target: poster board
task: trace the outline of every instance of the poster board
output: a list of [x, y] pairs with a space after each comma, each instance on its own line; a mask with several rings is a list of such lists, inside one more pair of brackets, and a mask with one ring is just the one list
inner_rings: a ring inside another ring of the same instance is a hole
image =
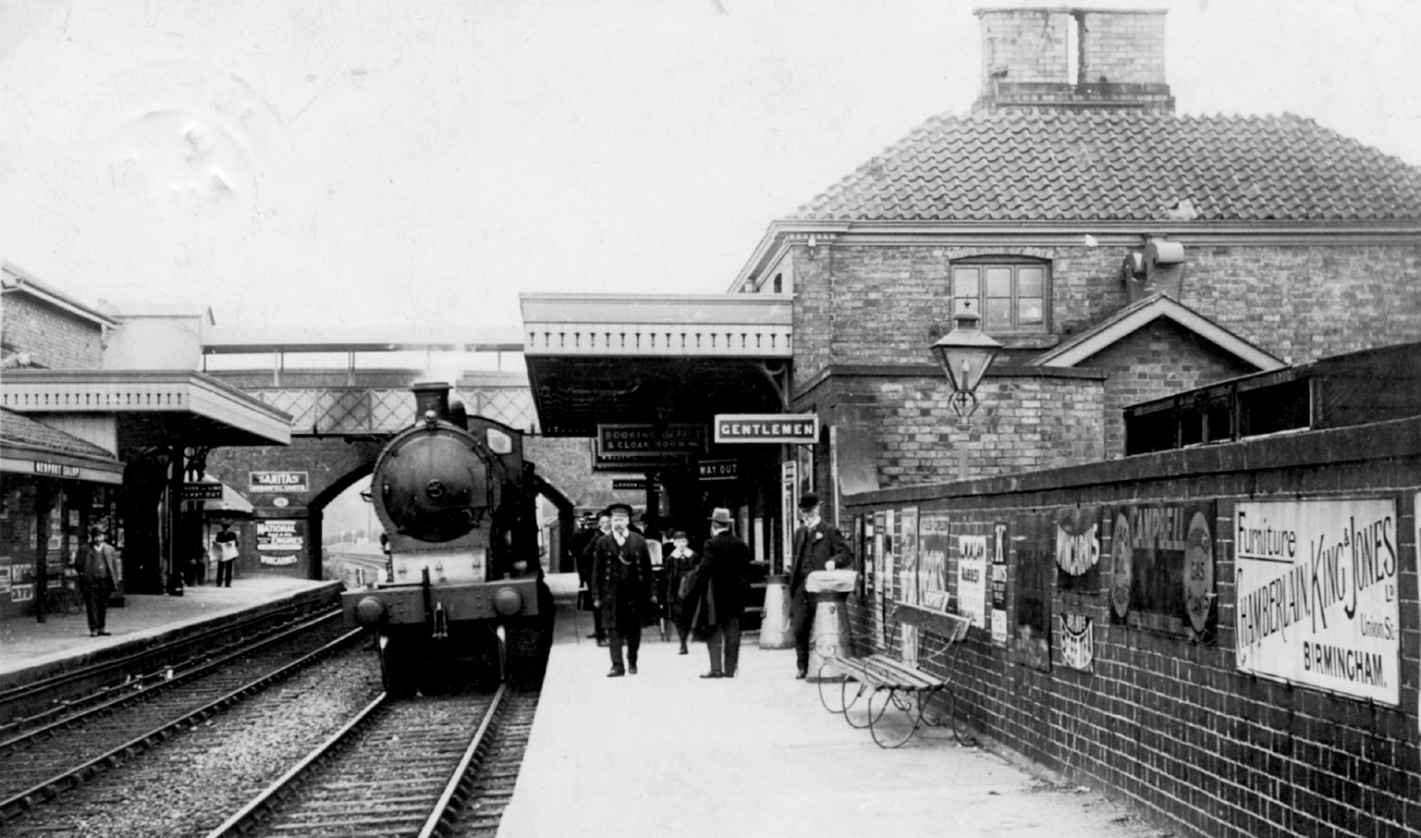
[[1325, 499], [1237, 503], [1234, 518], [1235, 618], [1236, 668], [1261, 677], [1317, 688], [1352, 698], [1396, 706], [1400, 703], [1399, 556], [1397, 504], [1393, 498]]

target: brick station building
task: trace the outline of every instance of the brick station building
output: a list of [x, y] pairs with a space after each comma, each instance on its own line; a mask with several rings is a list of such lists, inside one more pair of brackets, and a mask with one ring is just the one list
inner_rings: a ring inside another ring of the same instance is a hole
[[[722, 300], [524, 294], [525, 356], [543, 428], [585, 437], [604, 422], [670, 422], [668, 393], [698, 394], [689, 363], [759, 400], [740, 409], [815, 416], [819, 439], [756, 458], [748, 510], [785, 536], [793, 503], [764, 484], [777, 476], [828, 498], [826, 513], [852, 538], [862, 574], [848, 602], [854, 651], [894, 654], [931, 668], [942, 638], [898, 629], [896, 608], [943, 608], [973, 621], [952, 668], [957, 711], [981, 736], [1162, 815], [1188, 835], [1421, 835], [1421, 601], [1417, 589], [1417, 512], [1421, 495], [1421, 170], [1302, 116], [1179, 115], [1164, 73], [1164, 12], [1016, 7], [978, 10], [983, 54], [980, 94], [970, 112], [938, 114], [766, 230]], [[928, 350], [964, 307], [980, 313], [984, 331], [1005, 346], [978, 390], [980, 409], [964, 423], [949, 408], [949, 384]], [[673, 419], [700, 423], [728, 409], [696, 403]], [[773, 387], [755, 389], [757, 368]]]
[[[817, 489], [850, 492], [959, 477], [978, 477], [1119, 457], [1125, 452], [1122, 407], [1218, 380], [1347, 351], [1413, 340], [1421, 331], [1421, 238], [1421, 170], [1300, 116], [1178, 116], [1164, 73], [1165, 12], [1023, 9], [979, 10], [983, 59], [980, 95], [970, 113], [937, 114], [787, 217], [772, 221], [730, 289], [733, 293], [794, 295], [793, 410], [814, 411], [832, 432], [814, 452]], [[981, 407], [964, 428], [947, 407], [947, 379], [932, 363], [927, 347], [951, 327], [953, 310], [969, 302], [983, 317], [983, 330], [1006, 346], [979, 390]]]
[[[937, 642], [898, 631], [892, 611], [933, 601], [974, 621], [956, 664], [957, 708], [982, 734], [1081, 781], [1116, 792], [1202, 836], [1421, 834], [1421, 611], [1417, 589], [1417, 507], [1421, 502], [1421, 344], [1421, 218], [1421, 170], [1301, 116], [1178, 115], [1164, 73], [1165, 13], [1061, 8], [979, 9], [983, 59], [980, 95], [969, 113], [936, 115], [788, 216], [771, 222], [730, 291], [793, 299], [792, 411], [817, 413], [826, 433], [799, 455], [857, 548], [865, 578], [849, 601], [858, 648], [914, 657]], [[981, 408], [964, 424], [948, 408], [949, 384], [928, 353], [962, 305], [981, 313], [983, 330], [1006, 346], [978, 390]], [[1351, 549], [1352, 569], [1322, 571], [1316, 591], [1300, 586], [1309, 566], [1270, 552], [1281, 532], [1333, 559]], [[1345, 522], [1363, 521], [1386, 539], [1363, 538]], [[1342, 608], [1347, 583], [1358, 599]]]

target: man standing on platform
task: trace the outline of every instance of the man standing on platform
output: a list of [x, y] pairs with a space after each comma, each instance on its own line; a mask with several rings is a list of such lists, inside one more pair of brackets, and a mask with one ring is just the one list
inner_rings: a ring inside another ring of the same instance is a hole
[[592, 530], [578, 553], [577, 566], [581, 584], [586, 587], [586, 605], [592, 613], [594, 630], [590, 637], [594, 638], [599, 646], [606, 644], [606, 636], [602, 618], [601, 609], [592, 604], [596, 601], [597, 578], [594, 572], [597, 545], [601, 538], [610, 535], [612, 530], [610, 513], [604, 509], [598, 516], [596, 529]]
[[117, 559], [116, 550], [106, 543], [105, 531], [98, 527], [91, 527], [90, 532], [91, 543], [79, 552], [75, 562], [81, 595], [85, 603], [91, 637], [110, 635], [106, 630], [106, 614], [110, 595], [116, 588], [117, 571], [116, 567]]
[[[632, 508], [625, 504], [614, 504], [608, 507], [612, 532], [597, 539], [594, 548], [594, 608], [600, 609], [603, 627], [607, 633], [612, 666], [607, 677], [620, 677], [627, 673], [636, 674], [642, 626], [646, 616], [655, 613], [656, 599], [652, 591], [653, 580], [649, 550], [642, 535], [628, 531]], [[623, 665], [622, 650], [624, 640], [627, 648], [626, 666]]]
[[223, 520], [220, 524], [221, 530], [214, 538], [214, 544], [218, 552], [217, 570], [215, 583], [216, 587], [231, 587], [233, 567], [238, 555], [238, 535], [229, 529], [230, 523]]
[[802, 679], [807, 675], [811, 634], [814, 615], [814, 603], [806, 588], [807, 576], [813, 571], [852, 567], [853, 558], [847, 542], [835, 527], [830, 526], [821, 519], [819, 497], [812, 493], [806, 493], [800, 498], [799, 511], [802, 524], [795, 532], [792, 546], [793, 561], [790, 579], [791, 621], [795, 642], [797, 665], [797, 678]]
[[701, 678], [734, 677], [737, 669], [740, 644], [740, 620], [748, 593], [748, 574], [750, 562], [750, 552], [747, 544], [731, 532], [732, 515], [728, 508], [715, 508], [710, 519], [711, 536], [704, 544], [691, 601], [684, 606], [694, 608], [696, 627], [705, 634], [710, 660], [710, 671]]

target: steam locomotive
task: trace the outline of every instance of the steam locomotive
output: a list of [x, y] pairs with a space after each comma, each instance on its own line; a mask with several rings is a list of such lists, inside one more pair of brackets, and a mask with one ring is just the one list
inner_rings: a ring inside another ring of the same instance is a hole
[[538, 558], [533, 465], [523, 459], [522, 432], [487, 418], [466, 415], [462, 404], [450, 401], [449, 385], [442, 382], [415, 382], [416, 424], [393, 437], [381, 452], [373, 469], [369, 499], [388, 537], [387, 579], [371, 588], [342, 593], [346, 624], [371, 628], [376, 635], [384, 686], [391, 695], [441, 691], [470, 683], [486, 685], [500, 679], [521, 682], [536, 678], [551, 638], [552, 600]]

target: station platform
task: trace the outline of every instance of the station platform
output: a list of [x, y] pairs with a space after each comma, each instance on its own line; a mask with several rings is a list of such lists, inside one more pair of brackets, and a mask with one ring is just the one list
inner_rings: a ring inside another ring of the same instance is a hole
[[1127, 809], [1095, 793], [1059, 785], [1046, 773], [983, 748], [957, 746], [946, 728], [921, 731], [900, 750], [881, 750], [868, 735], [822, 708], [814, 682], [796, 680], [794, 650], [759, 650], [755, 633], [743, 638], [739, 672], [734, 679], [700, 679], [709, 668], [705, 644], [692, 642], [689, 655], [680, 657], [675, 639], [662, 643], [657, 629], [644, 629], [638, 675], [607, 679], [608, 651], [591, 640], [591, 615], [560, 602], [556, 634], [534, 726], [513, 799], [502, 817], [499, 838], [545, 838], [552, 835], [772, 836], [779, 838], [873, 835], [916, 835], [1137, 838], [1162, 834]]
[[192, 631], [205, 623], [260, 608], [279, 608], [295, 597], [328, 595], [337, 603], [341, 583], [271, 576], [251, 576], [233, 581], [231, 588], [206, 585], [186, 587], [182, 596], [125, 594], [125, 606], [108, 609], [107, 628], [112, 636], [90, 637], [84, 612], [48, 615], [44, 624], [31, 617], [18, 617], [0, 621], [0, 689], [36, 680], [60, 670], [136, 650], [159, 639]]

